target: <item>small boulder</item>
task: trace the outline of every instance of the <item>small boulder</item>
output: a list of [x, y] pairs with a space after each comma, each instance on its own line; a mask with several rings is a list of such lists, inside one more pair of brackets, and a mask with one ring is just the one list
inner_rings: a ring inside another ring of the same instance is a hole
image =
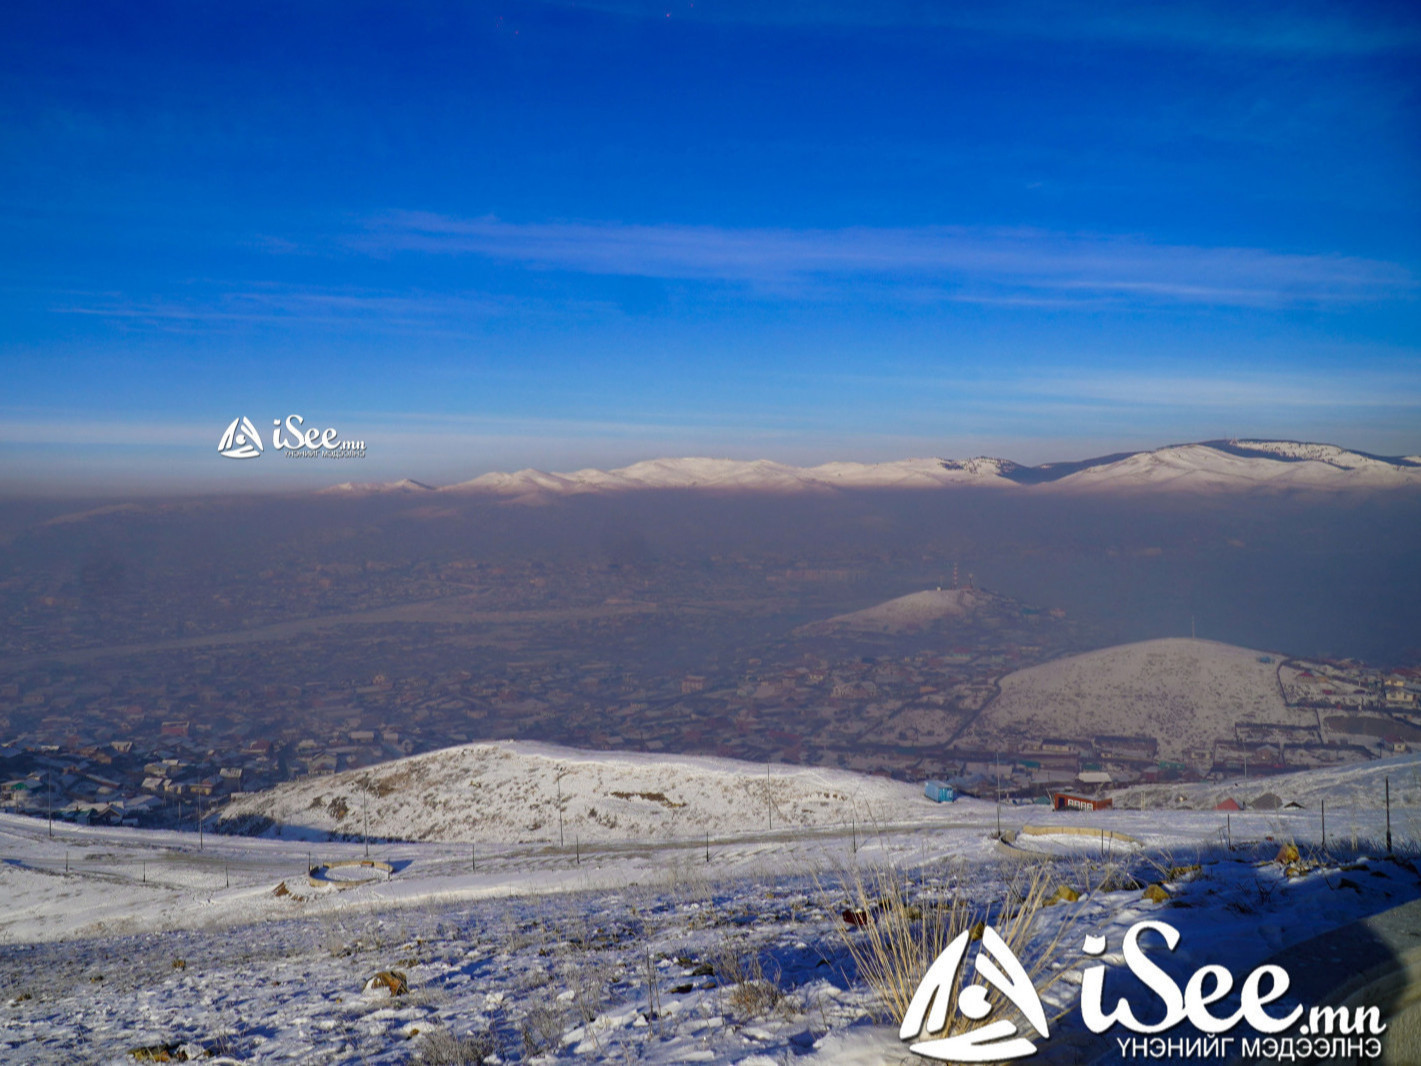
[[1168, 891], [1159, 883], [1152, 883], [1143, 892], [1142, 899], [1158, 903], [1163, 903], [1169, 900], [1170, 897]]

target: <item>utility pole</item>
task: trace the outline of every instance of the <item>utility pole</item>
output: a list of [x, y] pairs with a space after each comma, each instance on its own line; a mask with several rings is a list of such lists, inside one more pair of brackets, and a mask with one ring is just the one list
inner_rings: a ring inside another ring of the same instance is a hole
[[199, 793], [198, 804], [199, 813], [198, 818], [199, 846], [199, 850], [201, 853], [204, 849], [203, 824], [203, 807], [201, 795]]
[[559, 844], [560, 848], [565, 847], [564, 822], [560, 783], [560, 776], [556, 779], [557, 791], [557, 806], [559, 825]]
[[996, 752], [995, 757], [996, 783], [996, 838], [1000, 839], [1002, 834], [1001, 827], [1001, 775], [1000, 752]]
[[364, 827], [364, 853], [366, 858], [369, 858], [368, 818], [368, 795], [363, 795], [362, 799], [362, 803]]
[[47, 771], [46, 776], [48, 800], [48, 834], [51, 839], [53, 836], [53, 786], [52, 771]]
[[1391, 828], [1390, 807], [1389, 774], [1385, 779], [1386, 838], [1386, 846], [1388, 856], [1392, 855], [1392, 835]]
[[1325, 800], [1321, 800], [1321, 845], [1323, 850], [1326, 851], [1326, 807]]

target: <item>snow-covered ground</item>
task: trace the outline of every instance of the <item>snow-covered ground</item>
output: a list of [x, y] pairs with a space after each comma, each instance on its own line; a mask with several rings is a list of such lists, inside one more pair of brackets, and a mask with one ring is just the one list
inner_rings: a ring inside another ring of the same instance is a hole
[[224, 823], [241, 824], [264, 818], [264, 834], [324, 838], [330, 833], [403, 839], [574, 845], [574, 841], [696, 842], [705, 836], [786, 829], [852, 831], [852, 825], [956, 818], [955, 810], [926, 800], [920, 787], [840, 770], [750, 763], [709, 757], [585, 751], [538, 743], [509, 742], [462, 745], [333, 775], [312, 776], [232, 801], [223, 814]]
[[[344, 888], [311, 884], [307, 865], [364, 858], [365, 844], [75, 827], [0, 815], [0, 1062], [131, 1062], [130, 1048], [163, 1045], [229, 1062], [378, 1063], [478, 1060], [484, 1050], [503, 1062], [575, 1062], [868, 1064], [911, 1060], [872, 994], [858, 978], [847, 940], [867, 934], [841, 919], [854, 878], [893, 868], [912, 901], [991, 902], [1038, 864], [1011, 856], [993, 839], [998, 810], [986, 802], [908, 805], [898, 823], [763, 831], [756, 820], [708, 840], [609, 839], [586, 845], [432, 842], [370, 845], [371, 856], [392, 866], [392, 876]], [[1270, 860], [1283, 842], [1296, 839], [1307, 859], [1321, 827], [1315, 809], [1231, 814], [1187, 809], [1058, 814], [1034, 805], [1002, 808], [1002, 829], [1105, 829], [1140, 841], [1138, 849], [1111, 843], [1109, 861], [1128, 864], [1135, 886], [1099, 891], [1107, 858], [1078, 835], [1045, 875], [1082, 893], [1080, 899], [1040, 911], [1032, 940], [1039, 950], [1064, 928], [1055, 963], [1066, 974], [1045, 996], [1054, 1016], [1075, 997], [1085, 933], [1105, 933], [1116, 965], [1122, 932], [1141, 917], [1165, 918], [1182, 931], [1181, 948], [1158, 961], [1177, 975], [1220, 961], [1236, 973], [1319, 931], [1420, 896], [1415, 869], [1377, 857], [1384, 813], [1349, 803], [1341, 777], [1327, 814], [1333, 857], [1291, 876]], [[1419, 829], [1414, 797], [1392, 815], [1398, 843], [1413, 848]], [[1080, 1025], [1066, 1016], [1039, 1061], [1061, 1061]], [[401, 971], [409, 994], [363, 990], [376, 972]], [[1143, 899], [1139, 883], [1168, 882], [1165, 902]], [[1239, 852], [1224, 849], [1226, 825]], [[1050, 832], [1031, 837], [1049, 850]]]
[[1421, 840], [1421, 755], [1413, 753], [1386, 759], [1263, 777], [1240, 778], [1219, 782], [1141, 785], [1120, 789], [1113, 794], [1117, 806], [1135, 808], [1183, 807], [1206, 811], [1229, 799], [1249, 808], [1261, 798], [1284, 805], [1294, 803], [1320, 814], [1321, 803], [1326, 802], [1337, 818], [1346, 812], [1383, 810], [1389, 791], [1395, 817], [1408, 821], [1410, 837]]
[[1314, 711], [1286, 706], [1276, 676], [1276, 655], [1207, 640], [1168, 638], [1110, 647], [1024, 669], [1003, 677], [1000, 694], [961, 739], [964, 744], [1002, 733], [1035, 736], [1149, 735], [1158, 738], [1160, 758], [1178, 759], [1195, 738], [1230, 737], [1237, 720], [1315, 726], [1318, 722]]

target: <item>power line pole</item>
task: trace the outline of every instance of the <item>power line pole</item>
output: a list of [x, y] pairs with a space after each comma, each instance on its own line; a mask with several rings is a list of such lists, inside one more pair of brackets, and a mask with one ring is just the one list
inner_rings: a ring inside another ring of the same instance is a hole
[[1389, 774], [1385, 779], [1385, 798], [1386, 820], [1386, 846], [1388, 855], [1392, 855], [1392, 835], [1391, 828], [1390, 807]]
[[1001, 827], [1001, 775], [1000, 752], [996, 752], [995, 757], [996, 785], [996, 838], [1000, 839], [1002, 834]]

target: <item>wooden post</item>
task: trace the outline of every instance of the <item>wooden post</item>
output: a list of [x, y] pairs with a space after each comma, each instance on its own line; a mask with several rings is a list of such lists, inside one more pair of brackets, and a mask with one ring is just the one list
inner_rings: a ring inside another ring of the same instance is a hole
[[471, 842], [471, 872], [476, 872], [476, 845]]
[[1231, 834], [1231, 814], [1226, 813], [1226, 822], [1227, 844], [1230, 851], [1233, 850]]
[[1386, 834], [1386, 846], [1388, 857], [1393, 853], [1390, 810], [1389, 775], [1384, 779], [1385, 783]]
[[705, 835], [705, 860], [706, 864], [710, 863], [709, 847], [708, 840], [708, 830]]
[[575, 836], [575, 854], [576, 864], [580, 867], [580, 837]]
[[1321, 845], [1323, 850], [1326, 851], [1326, 806], [1325, 799], [1321, 801]]

